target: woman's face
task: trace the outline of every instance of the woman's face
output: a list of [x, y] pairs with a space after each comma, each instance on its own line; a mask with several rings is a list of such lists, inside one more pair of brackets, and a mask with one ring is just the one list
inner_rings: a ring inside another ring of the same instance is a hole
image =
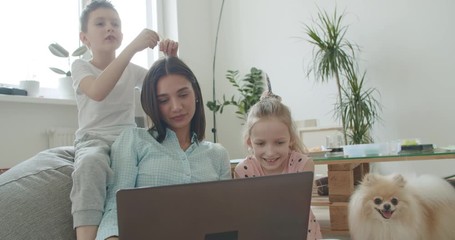
[[182, 75], [172, 74], [163, 77], [157, 81], [157, 97], [159, 108], [163, 121], [165, 121], [169, 128], [175, 132], [186, 131], [190, 132], [190, 125], [196, 109], [196, 97], [191, 82]]
[[276, 118], [264, 118], [255, 123], [251, 129], [250, 137], [247, 143], [253, 149], [255, 158], [261, 166], [264, 172], [268, 175], [281, 174], [288, 163], [290, 151], [290, 145], [291, 143], [289, 129], [285, 124]]

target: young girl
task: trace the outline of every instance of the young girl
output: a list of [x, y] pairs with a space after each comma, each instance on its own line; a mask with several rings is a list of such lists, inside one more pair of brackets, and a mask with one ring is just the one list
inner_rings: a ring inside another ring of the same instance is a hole
[[[294, 126], [290, 111], [287, 106], [281, 103], [281, 98], [268, 91], [262, 96], [260, 101], [250, 108], [245, 125], [244, 136], [244, 140], [248, 148], [252, 154], [235, 167], [234, 178], [241, 178], [300, 172], [305, 171], [314, 171], [314, 162], [304, 154], [305, 149], [299, 139]], [[310, 211], [308, 232], [307, 239], [321, 239], [322, 237], [319, 224], [316, 220], [313, 213]]]

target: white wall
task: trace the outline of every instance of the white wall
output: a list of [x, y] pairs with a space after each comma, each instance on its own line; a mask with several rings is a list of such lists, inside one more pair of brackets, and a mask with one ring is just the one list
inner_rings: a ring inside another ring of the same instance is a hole
[[[78, 127], [78, 113], [75, 100], [65, 99], [57, 99], [58, 95], [54, 90], [41, 88], [39, 93], [47, 98], [37, 98], [22, 96], [18, 96], [0, 95], [0, 169], [9, 168], [35, 155], [39, 152], [53, 146], [48, 143], [48, 130], [55, 129], [67, 129], [76, 130]], [[136, 117], [145, 117], [145, 114], [140, 106], [139, 95], [136, 91]], [[70, 145], [74, 144], [65, 142], [57, 144], [66, 145]], [[140, 121], [140, 119], [135, 120]]]
[[[198, 79], [201, 89], [205, 103], [212, 98], [212, 68], [214, 36], [213, 31], [217, 24], [213, 22], [214, 14], [213, 5], [217, 1], [205, 0], [192, 0], [190, 1], [178, 1], [178, 8], [177, 6], [178, 16], [179, 56], [190, 66]], [[206, 139], [213, 140], [211, 131], [213, 126], [213, 119], [212, 112], [205, 108], [207, 122], [206, 135]]]
[[[347, 11], [345, 23], [351, 26], [346, 37], [362, 47], [361, 64], [367, 72], [368, 85], [377, 88], [381, 94], [381, 101], [383, 105], [382, 122], [375, 127], [374, 136], [377, 142], [405, 138], [418, 137], [425, 143], [431, 143], [441, 146], [455, 144], [455, 114], [451, 111], [455, 98], [455, 83], [451, 68], [455, 63], [454, 57], [455, 51], [455, 29], [452, 25], [455, 21], [455, 16], [451, 12], [455, 7], [455, 2], [448, 0], [423, 1], [407, 0], [400, 1], [386, 0], [341, 0], [337, 1], [329, 0], [227, 0], [225, 4], [218, 46], [216, 81], [218, 99], [224, 94], [229, 96], [235, 92], [224, 76], [227, 69], [240, 70], [243, 75], [253, 66], [263, 69], [270, 76], [275, 92], [283, 97], [283, 102], [291, 107], [295, 120], [317, 118], [321, 126], [337, 124], [332, 117], [332, 105], [335, 101], [336, 92], [334, 83], [325, 84], [315, 83], [313, 77], [307, 79], [304, 72], [311, 57], [312, 46], [305, 41], [304, 24], [311, 24], [311, 19], [316, 16], [319, 8], [332, 12], [336, 5], [340, 11]], [[211, 66], [216, 27], [221, 1], [198, 0], [196, 1], [178, 1], [178, 18], [180, 53], [193, 67], [201, 83], [206, 101], [211, 98]], [[241, 123], [235, 116], [234, 109], [230, 108], [217, 117], [218, 139], [230, 151], [232, 159], [244, 157], [245, 151], [240, 139]], [[437, 168], [455, 169], [455, 163], [451, 161], [443, 161]], [[207, 111], [210, 130], [211, 112]], [[387, 171], [400, 170], [395, 166]], [[212, 139], [209, 131], [207, 137]]]
[[48, 148], [48, 143], [47, 130], [57, 128], [64, 128], [77, 129], [77, 108], [75, 103], [67, 103], [71, 100], [61, 100], [57, 100], [28, 101], [24, 100], [31, 97], [19, 96], [12, 96], [16, 98], [25, 98], [17, 102], [10, 101], [11, 96], [0, 96], [0, 108], [1, 112], [0, 123], [0, 168], [9, 168], [35, 155], [39, 152]]

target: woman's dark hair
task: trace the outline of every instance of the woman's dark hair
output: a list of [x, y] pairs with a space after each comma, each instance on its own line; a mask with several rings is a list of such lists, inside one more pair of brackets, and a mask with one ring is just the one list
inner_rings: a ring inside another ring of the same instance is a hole
[[167, 124], [163, 120], [159, 108], [159, 102], [157, 98], [157, 84], [159, 80], [165, 76], [172, 74], [180, 75], [184, 77], [189, 81], [190, 81], [195, 94], [196, 102], [196, 107], [195, 112], [190, 124], [190, 131], [196, 133], [198, 140], [201, 141], [205, 138], [205, 132], [206, 122], [202, 95], [201, 90], [196, 77], [189, 67], [181, 60], [177, 57], [166, 57], [155, 62], [146, 75], [142, 88], [141, 97], [141, 102], [144, 112], [151, 118], [153, 125], [148, 131], [151, 132], [156, 131], [158, 135], [155, 137], [157, 141], [161, 143], [165, 139]]

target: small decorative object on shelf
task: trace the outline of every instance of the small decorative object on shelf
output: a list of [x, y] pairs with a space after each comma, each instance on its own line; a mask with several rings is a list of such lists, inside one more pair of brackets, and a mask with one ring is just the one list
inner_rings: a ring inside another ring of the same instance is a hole
[[40, 82], [36, 80], [22, 80], [21, 82], [20, 80], [19, 88], [24, 90], [27, 91], [27, 96], [36, 97], [40, 96], [39, 95], [40, 87]]
[[11, 95], [16, 95], [27, 96], [27, 91], [23, 89], [8, 87], [0, 87], [0, 94]]
[[400, 153], [409, 153], [418, 152], [433, 151], [434, 149], [433, 144], [417, 144], [415, 145], [403, 145], [402, 144]]

